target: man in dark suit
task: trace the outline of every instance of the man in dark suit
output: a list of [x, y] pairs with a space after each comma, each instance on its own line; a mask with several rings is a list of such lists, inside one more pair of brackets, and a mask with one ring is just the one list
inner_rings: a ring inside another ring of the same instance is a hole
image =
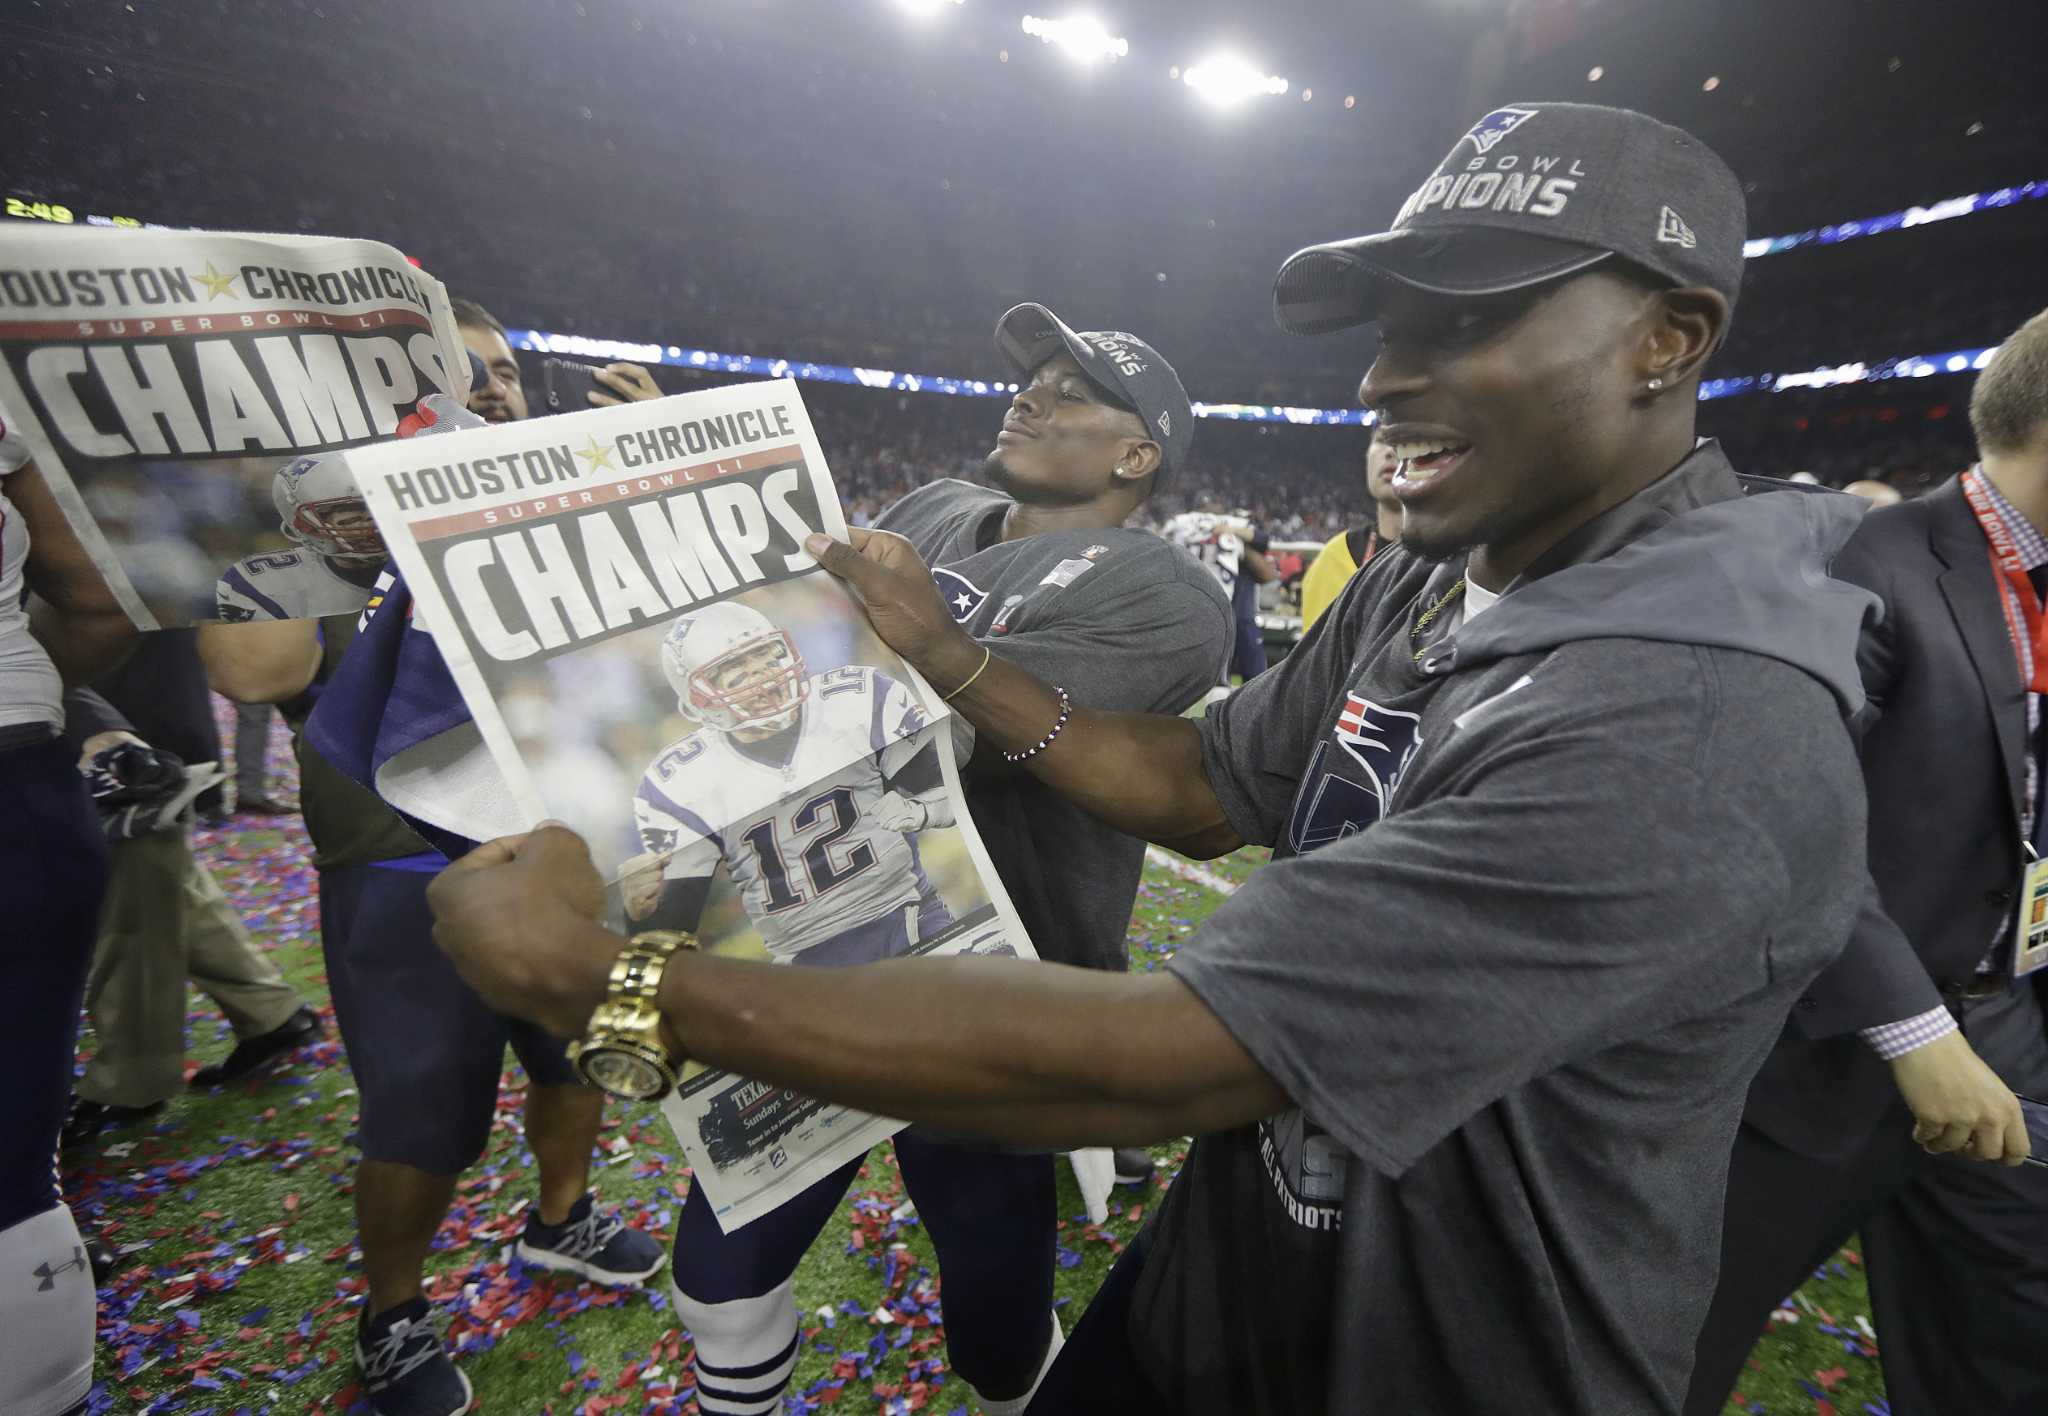
[[2027, 862], [2048, 854], [2042, 705], [2048, 686], [2048, 635], [2040, 609], [2048, 581], [2048, 311], [2014, 333], [1980, 376], [1969, 408], [1983, 461], [1924, 499], [1874, 511], [1835, 563], [1834, 575], [1877, 592], [1887, 612], [1862, 645], [1862, 668], [1874, 715], [1861, 742], [1870, 802], [1869, 855], [1876, 890], [1841, 961], [1814, 983], [1752, 1087], [1730, 1174], [1720, 1283], [1700, 1340], [1687, 1414], [1719, 1413], [1773, 1307], [1840, 1244], [1859, 1231], [1891, 1408], [1899, 1416], [2048, 1412], [2048, 1169], [2022, 1164], [2030, 1143], [2016, 1093], [2048, 1098], [2048, 1043], [2043, 978], [2015, 948], [2015, 914]]

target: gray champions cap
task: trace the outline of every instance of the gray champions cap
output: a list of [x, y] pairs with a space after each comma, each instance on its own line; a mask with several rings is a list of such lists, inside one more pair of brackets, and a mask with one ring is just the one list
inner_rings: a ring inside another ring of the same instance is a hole
[[1001, 317], [995, 329], [995, 346], [1020, 377], [1026, 377], [1062, 350], [1072, 355], [1090, 381], [1115, 400], [1135, 410], [1161, 449], [1161, 466], [1153, 481], [1155, 491], [1184, 465], [1192, 439], [1194, 421], [1190, 400], [1175, 370], [1149, 344], [1129, 333], [1114, 331], [1075, 332], [1042, 304], [1027, 303], [1015, 306]]
[[1712, 288], [1734, 301], [1742, 278], [1746, 204], [1739, 181], [1723, 160], [1691, 134], [1630, 110], [1569, 102], [1504, 105], [1481, 118], [1458, 142], [1426, 182], [1404, 202], [1389, 231], [1310, 247], [1283, 263], [1274, 285], [1275, 316], [1284, 330], [1300, 334], [1325, 333], [1374, 320], [1385, 280], [1443, 294], [1484, 296], [1558, 279], [1616, 256], [1678, 285]]

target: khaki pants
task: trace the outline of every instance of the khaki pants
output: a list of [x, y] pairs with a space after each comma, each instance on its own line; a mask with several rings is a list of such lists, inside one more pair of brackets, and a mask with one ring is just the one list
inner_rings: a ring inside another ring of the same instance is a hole
[[304, 1001], [252, 943], [235, 911], [207, 870], [194, 858], [187, 830], [174, 828], [112, 845], [112, 872], [86, 992], [86, 1008], [95, 1032], [95, 1052], [75, 1090], [86, 1099], [111, 1105], [144, 1106], [169, 1098], [183, 1087], [187, 979], [212, 998], [242, 1039], [279, 1028]]

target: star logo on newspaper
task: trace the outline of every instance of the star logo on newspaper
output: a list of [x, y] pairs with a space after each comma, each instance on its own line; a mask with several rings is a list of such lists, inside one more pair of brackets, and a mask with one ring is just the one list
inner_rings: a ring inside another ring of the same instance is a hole
[[204, 272], [199, 274], [195, 278], [206, 287], [209, 300], [225, 295], [232, 297], [236, 294], [234, 283], [237, 277], [234, 273], [220, 273], [210, 260]]
[[586, 460], [588, 471], [594, 472], [601, 467], [610, 470], [616, 470], [611, 460], [612, 456], [612, 449], [599, 446], [592, 437], [585, 448], [575, 450], [575, 455]]

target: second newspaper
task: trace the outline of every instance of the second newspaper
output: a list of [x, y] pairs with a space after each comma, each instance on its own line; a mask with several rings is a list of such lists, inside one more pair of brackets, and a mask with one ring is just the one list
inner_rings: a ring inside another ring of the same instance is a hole
[[[432, 632], [526, 825], [552, 816], [582, 833], [612, 890], [620, 927], [689, 929], [709, 950], [796, 967], [841, 967], [924, 953], [1035, 955], [970, 822], [956, 772], [955, 722], [929, 685], [876, 637], [854, 599], [803, 550], [809, 533], [846, 537], [841, 507], [795, 384], [786, 379], [351, 451], [358, 482], [417, 601], [416, 626]], [[664, 1108], [725, 1229], [762, 1215], [902, 1125], [694, 1064]]]

